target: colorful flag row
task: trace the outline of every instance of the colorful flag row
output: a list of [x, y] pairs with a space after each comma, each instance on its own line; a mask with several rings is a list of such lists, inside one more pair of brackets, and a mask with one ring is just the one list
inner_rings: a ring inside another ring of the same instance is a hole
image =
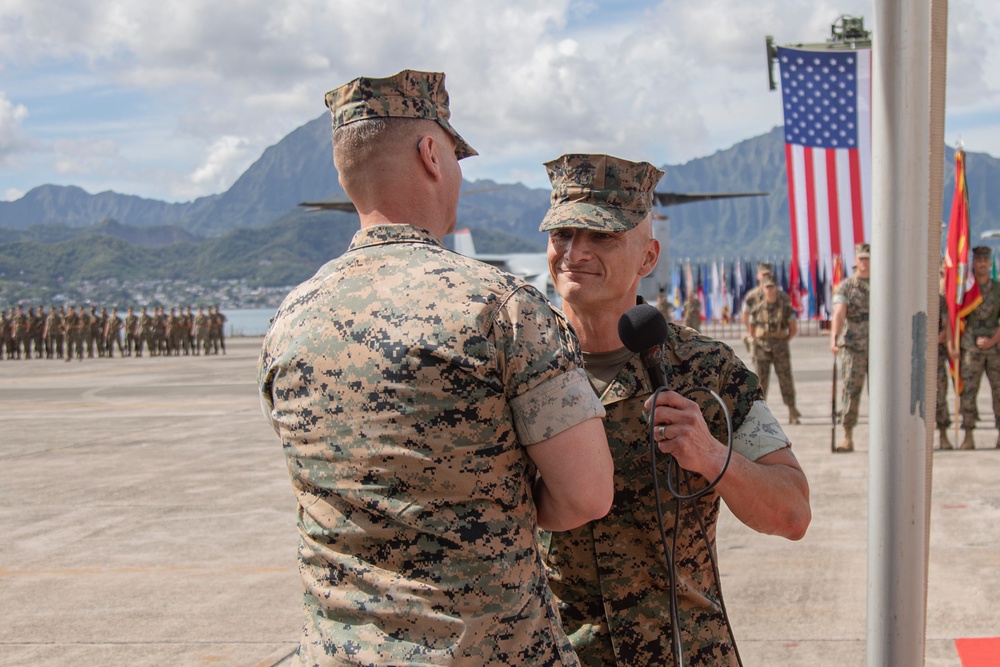
[[774, 267], [775, 277], [780, 287], [790, 295], [794, 307], [800, 318], [827, 320], [832, 312], [831, 294], [834, 287], [849, 274], [840, 257], [833, 257], [833, 269], [829, 274], [824, 263], [814, 260], [804, 276], [793, 261], [747, 260], [740, 259], [703, 261], [679, 260], [674, 262], [671, 271], [671, 291], [668, 298], [674, 309], [674, 318], [680, 321], [682, 308], [690, 293], [695, 293], [701, 302], [702, 321], [725, 321], [738, 317], [746, 294], [756, 286], [756, 267], [760, 261], [766, 261]]

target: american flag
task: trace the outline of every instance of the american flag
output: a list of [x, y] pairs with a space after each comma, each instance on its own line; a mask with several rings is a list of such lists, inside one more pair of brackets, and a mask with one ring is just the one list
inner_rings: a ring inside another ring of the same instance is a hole
[[833, 275], [833, 257], [839, 257], [847, 273], [854, 265], [854, 244], [871, 241], [871, 50], [808, 50], [778, 47], [784, 115], [785, 144], [791, 229], [793, 272], [812, 276], [811, 267], [818, 265], [828, 275]]

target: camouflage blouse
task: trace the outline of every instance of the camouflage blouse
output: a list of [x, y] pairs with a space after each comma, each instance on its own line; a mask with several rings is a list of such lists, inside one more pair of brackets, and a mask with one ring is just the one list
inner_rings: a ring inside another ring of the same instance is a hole
[[359, 230], [347, 252], [288, 294], [265, 339], [257, 374], [265, 412], [281, 438], [298, 504], [300, 571], [305, 590], [305, 620], [297, 664], [577, 665], [545, 578], [535, 536], [536, 517], [531, 496], [533, 469], [524, 447], [604, 412], [584, 373], [578, 342], [564, 317], [533, 288], [513, 276], [445, 249], [430, 233], [404, 224]]
[[834, 292], [833, 299], [834, 304], [842, 303], [847, 305], [846, 321], [840, 338], [839, 345], [849, 350], [864, 351], [868, 350], [869, 329], [870, 280], [860, 278], [856, 273], [839, 283]]
[[784, 292], [778, 292], [778, 298], [772, 303], [767, 302], [766, 295], [762, 298], [753, 300], [749, 311], [750, 319], [756, 337], [779, 337], [784, 338], [788, 334], [792, 321], [797, 320], [797, 314], [792, 306], [790, 297]]
[[[542, 534], [543, 549], [553, 591], [559, 599], [563, 625], [584, 665], [635, 667], [670, 665], [674, 664], [669, 612], [668, 577], [657, 521], [647, 440], [648, 420], [643, 404], [653, 390], [639, 359], [634, 355], [604, 392], [601, 398], [607, 410], [606, 430], [615, 464], [615, 499], [609, 515], [575, 530]], [[664, 486], [667, 473], [666, 460], [658, 457], [658, 470], [668, 543], [677, 540], [678, 599], [687, 666], [737, 665], [720, 601], [719, 575], [712, 564], [720, 500], [714, 490], [696, 501], [685, 501], [679, 519], [679, 532], [673, 531], [679, 506]], [[701, 385], [712, 389], [723, 398], [731, 414], [734, 431], [742, 426], [762, 397], [757, 376], [746, 368], [727, 345], [670, 323], [665, 344], [669, 387], [700, 403], [713, 436], [725, 443], [727, 426], [721, 409], [708, 393], [691, 391]], [[742, 450], [751, 461], [789, 444], [777, 427], [777, 438], [746, 438], [752, 444]], [[707, 484], [709, 480], [692, 474], [688, 493]]]
[[963, 331], [960, 340], [961, 347], [965, 349], [977, 350], [975, 339], [979, 337], [990, 337], [995, 333], [1000, 322], [1000, 281], [989, 280], [980, 286], [982, 301], [965, 319]]

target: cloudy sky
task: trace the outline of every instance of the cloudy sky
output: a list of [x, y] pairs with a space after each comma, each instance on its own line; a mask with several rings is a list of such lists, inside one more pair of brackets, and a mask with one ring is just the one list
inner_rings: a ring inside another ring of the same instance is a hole
[[[781, 125], [780, 93], [768, 91], [763, 37], [771, 33], [778, 44], [824, 41], [839, 15], [863, 16], [869, 29], [875, 28], [874, 0], [510, 0], [224, 0], [0, 0], [0, 200], [13, 200], [41, 184], [77, 185], [92, 193], [109, 190], [169, 201], [185, 201], [226, 190], [267, 148], [298, 127], [325, 113], [322, 93], [359, 75], [385, 76], [406, 68], [446, 71], [455, 127], [482, 155], [462, 161], [466, 178], [548, 186], [541, 163], [569, 151], [604, 152], [660, 164], [677, 164], [710, 154]], [[1000, 157], [1000, 4], [992, 0], [950, 0], [946, 142]]]

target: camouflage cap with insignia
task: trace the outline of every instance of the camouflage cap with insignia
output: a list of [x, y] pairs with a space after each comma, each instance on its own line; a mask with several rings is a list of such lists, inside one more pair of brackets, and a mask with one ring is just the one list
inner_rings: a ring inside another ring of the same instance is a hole
[[649, 214], [653, 204], [653, 189], [665, 173], [647, 162], [634, 162], [602, 154], [566, 154], [545, 164], [553, 189], [550, 200], [550, 207], [538, 230], [544, 232], [557, 228], [566, 227], [618, 232], [632, 230]]
[[860, 243], [855, 245], [855, 254], [856, 258], [860, 259], [865, 258], [870, 258], [870, 244], [866, 243]]
[[326, 105], [331, 111], [333, 131], [347, 124], [364, 119], [382, 117], [423, 119], [437, 121], [457, 142], [456, 153], [458, 159], [479, 155], [454, 129], [450, 123], [449, 96], [444, 85], [445, 75], [441, 73], [404, 70], [392, 76], [383, 78], [359, 77], [325, 94]]
[[992, 249], [988, 246], [981, 245], [972, 247], [973, 259], [978, 258], [990, 258], [992, 254]]
[[756, 266], [756, 270], [757, 274], [773, 273], [773, 267], [772, 263], [766, 262], [759, 262]]

